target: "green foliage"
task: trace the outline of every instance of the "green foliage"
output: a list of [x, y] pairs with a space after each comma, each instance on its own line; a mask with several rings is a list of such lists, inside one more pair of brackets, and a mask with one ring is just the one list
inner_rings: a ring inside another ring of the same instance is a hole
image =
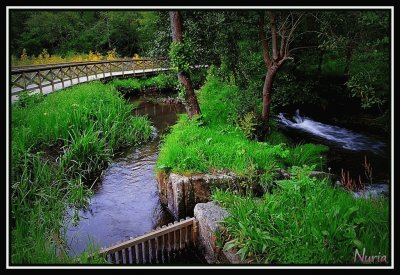
[[18, 94], [18, 101], [16, 102], [16, 106], [18, 106], [22, 108], [24, 107], [28, 107], [36, 103], [43, 101], [44, 97], [45, 96], [39, 93], [33, 94], [31, 94], [27, 91], [23, 91]]
[[198, 96], [198, 99], [201, 106], [202, 113], [205, 119], [209, 124], [214, 125], [223, 125], [227, 124], [231, 125], [235, 125], [237, 118], [237, 110], [241, 107], [240, 102], [239, 94], [240, 92], [237, 86], [229, 84], [223, 82], [216, 76], [210, 74], [207, 78], [207, 82], [201, 89], [201, 91]]
[[191, 73], [190, 72], [190, 66], [192, 65], [193, 53], [192, 48], [193, 50], [193, 46], [190, 40], [191, 39], [185, 39], [185, 43], [179, 42], [175, 42], [175, 41], [171, 43], [170, 48], [169, 56], [171, 61], [171, 67], [177, 72]]
[[290, 151], [290, 155], [287, 159], [288, 166], [295, 166], [312, 165], [316, 165], [321, 171], [325, 167], [326, 159], [325, 154], [329, 151], [329, 147], [319, 144], [314, 144], [308, 143], [294, 146]]
[[152, 88], [162, 89], [173, 88], [178, 85], [178, 81], [176, 75], [172, 74], [159, 74], [153, 77], [147, 78], [133, 78], [119, 79], [115, 79], [110, 82], [113, 86], [120, 90], [142, 90]]
[[254, 113], [250, 112], [250, 113], [245, 114], [243, 118], [239, 118], [238, 123], [241, 130], [242, 130], [246, 137], [251, 139], [255, 137], [256, 126], [258, 125], [256, 121], [256, 118]]
[[151, 130], [149, 122], [145, 117], [132, 117], [132, 106], [124, 101], [115, 88], [109, 85], [104, 85], [99, 82], [92, 82], [49, 94], [39, 102], [22, 106], [17, 103], [11, 106], [12, 116], [10, 196], [11, 216], [11, 263], [16, 264], [51, 263], [64, 263], [72, 261], [69, 257], [60, 230], [66, 204], [83, 205], [91, 193], [87, 186], [94, 174], [100, 172], [107, 164], [117, 150], [124, 146], [137, 144], [150, 138]]
[[387, 233], [389, 229], [388, 216], [389, 207], [388, 200], [384, 198], [364, 200], [355, 198], [344, 190], [337, 188], [332, 188], [327, 182], [308, 177], [311, 167], [302, 167], [291, 171], [296, 176], [289, 180], [281, 180], [273, 194], [265, 194], [263, 198], [242, 197], [227, 191], [218, 190], [213, 193], [213, 199], [217, 201], [228, 210], [229, 216], [223, 221], [224, 231], [222, 235], [225, 250], [234, 248], [242, 259], [249, 259], [261, 264], [352, 264], [356, 247], [359, 251], [366, 247], [369, 255], [389, 255], [389, 241]]
[[349, 89], [352, 97], [357, 97], [361, 99], [361, 107], [365, 109], [370, 108], [376, 106], [382, 106], [387, 100], [385, 94], [379, 93], [375, 90], [375, 84], [378, 80], [376, 76], [371, 74], [367, 72], [359, 72], [361, 73], [353, 74], [350, 78], [345, 84]]
[[79, 53], [93, 51], [98, 51], [105, 55], [109, 51], [115, 48], [121, 56], [132, 56], [136, 53], [143, 55], [147, 49], [153, 42], [154, 35], [157, 30], [155, 23], [158, 19], [158, 12], [150, 11], [97, 11], [93, 10], [89, 11], [24, 11], [14, 10], [10, 12], [10, 16], [13, 23], [12, 34], [13, 40], [11, 44], [11, 51], [13, 55], [19, 56], [24, 47], [29, 54], [38, 55], [44, 47], [51, 53], [64, 55], [73, 52]]
[[313, 104], [317, 103], [318, 98], [318, 94], [316, 92], [317, 81], [310, 79], [303, 79], [299, 80], [292, 72], [288, 71], [278, 73], [274, 85], [274, 91], [272, 95], [272, 99], [275, 106], [279, 106], [296, 105], [308, 103], [309, 104]]

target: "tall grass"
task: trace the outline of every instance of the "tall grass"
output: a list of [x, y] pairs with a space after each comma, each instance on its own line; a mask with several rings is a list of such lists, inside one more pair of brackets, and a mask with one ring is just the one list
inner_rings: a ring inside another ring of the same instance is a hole
[[50, 94], [40, 100], [28, 101], [23, 104], [12, 105], [11, 140], [11, 264], [62, 263], [73, 261], [69, 258], [60, 230], [66, 204], [82, 205], [91, 193], [88, 187], [96, 174], [105, 168], [117, 150], [125, 146], [137, 144], [151, 137], [151, 128], [149, 122], [145, 117], [132, 117], [132, 106], [125, 102], [114, 87], [97, 82], [93, 82]]
[[158, 170], [169, 170], [176, 173], [182, 173], [211, 172], [214, 170], [228, 170], [233, 171], [239, 174], [245, 174], [248, 170], [250, 166], [255, 166], [260, 170], [267, 170], [276, 165], [278, 166], [283, 164], [283, 160], [288, 156], [289, 150], [282, 144], [272, 146], [270, 145], [249, 140], [245, 136], [240, 130], [230, 126], [220, 127], [202, 127], [197, 125], [195, 121], [189, 121], [185, 114], [179, 120], [177, 124], [173, 126], [170, 134], [164, 139], [157, 163]]
[[256, 263], [271, 264], [354, 264], [355, 248], [362, 252], [365, 247], [368, 255], [385, 255], [390, 262], [388, 213], [389, 209], [388, 200], [383, 198], [366, 200], [362, 199], [357, 199], [342, 189], [334, 188], [326, 181], [308, 177], [311, 167], [302, 167], [292, 171], [296, 176], [289, 180], [281, 180], [273, 194], [266, 193], [263, 198], [242, 197], [227, 191], [218, 190], [213, 193], [213, 198], [229, 211], [229, 216], [223, 222], [223, 239], [218, 242], [225, 243], [224, 248], [229, 249], [234, 248], [242, 259], [250, 259]]

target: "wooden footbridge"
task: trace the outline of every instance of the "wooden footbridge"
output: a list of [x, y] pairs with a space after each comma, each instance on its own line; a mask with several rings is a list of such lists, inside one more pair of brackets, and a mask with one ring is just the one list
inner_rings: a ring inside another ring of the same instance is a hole
[[107, 262], [113, 264], [163, 264], [173, 262], [179, 254], [184, 258], [185, 253], [196, 246], [198, 237], [198, 229], [197, 220], [194, 218], [187, 218], [184, 220], [182, 219], [178, 222], [171, 223], [167, 226], [160, 227], [153, 231], [146, 234], [99, 251], [100, 255], [106, 258]]
[[[18, 67], [11, 68], [11, 75], [10, 84], [12, 101], [16, 100], [20, 92], [25, 91], [32, 93], [39, 93], [46, 94], [78, 84], [98, 79], [106, 79], [116, 77], [138, 77], [152, 75], [171, 70], [168, 60], [162, 60], [142, 59], [138, 60], [133, 59], [129, 60], [98, 61], [84, 62], [64, 63]], [[195, 66], [195, 68], [204, 67], [208, 66]]]
[[12, 97], [18, 94], [22, 91], [39, 92], [45, 94], [74, 85], [98, 79], [105, 79], [120, 76], [142, 76], [151, 75], [170, 70], [167, 60], [155, 60], [147, 59], [135, 60], [96, 61], [86, 62], [62, 63], [33, 66], [15, 67], [11, 69], [11, 80], [10, 84]]

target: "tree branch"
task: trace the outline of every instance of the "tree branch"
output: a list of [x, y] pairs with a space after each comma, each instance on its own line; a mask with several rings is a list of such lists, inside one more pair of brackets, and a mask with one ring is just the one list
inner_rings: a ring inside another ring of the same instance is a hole
[[285, 50], [286, 38], [285, 33], [286, 35], [286, 30], [285, 27], [282, 31], [281, 38], [280, 53], [279, 52], [280, 58], [283, 58], [286, 54], [287, 52]]
[[270, 16], [270, 25], [272, 37], [272, 54], [273, 60], [274, 62], [278, 60], [278, 56], [277, 41], [276, 21], [276, 20], [275, 16], [271, 11]]
[[264, 28], [264, 13], [260, 13], [259, 18], [259, 39], [260, 39], [262, 44], [263, 56], [264, 62], [267, 67], [270, 67], [271, 63], [271, 60], [269, 54], [269, 50], [268, 43], [266, 39]]
[[302, 15], [301, 13], [299, 17], [293, 24], [293, 14], [291, 14], [292, 18], [292, 27], [289, 34], [287, 38], [287, 44], [286, 42], [285, 52], [288, 53], [289, 53], [288, 48], [291, 42], [291, 36], [292, 36], [294, 31], [297, 27], [300, 22], [300, 20], [302, 17], [304, 13], [302, 13]]
[[310, 48], [317, 48], [320, 46], [316, 45], [312, 45], [314, 46], [306, 46], [294, 48], [289, 51], [289, 53], [290, 53], [296, 50]]

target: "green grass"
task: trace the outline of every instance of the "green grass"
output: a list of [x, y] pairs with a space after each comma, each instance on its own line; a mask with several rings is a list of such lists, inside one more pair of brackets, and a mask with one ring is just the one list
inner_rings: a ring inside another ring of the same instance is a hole
[[105, 168], [117, 151], [123, 147], [137, 144], [150, 138], [151, 130], [149, 121], [143, 117], [132, 117], [133, 107], [125, 101], [114, 87], [97, 82], [93, 82], [50, 94], [46, 97], [12, 105], [11, 136], [11, 217], [10, 221], [11, 231], [11, 264], [57, 263], [67, 263], [73, 261], [65, 249], [63, 237], [59, 235], [66, 204], [83, 205], [92, 192], [88, 188], [96, 175]]
[[223, 222], [220, 243], [225, 243], [224, 249], [235, 249], [242, 259], [250, 259], [256, 263], [271, 264], [353, 264], [355, 249], [361, 251], [366, 248], [366, 255], [386, 255], [389, 262], [389, 230], [388, 215], [389, 207], [387, 199], [354, 199], [350, 193], [338, 188], [332, 188], [328, 181], [311, 178], [307, 175], [311, 170], [308, 166], [291, 171], [297, 176], [289, 180], [281, 180], [273, 194], [266, 193], [262, 198], [242, 197], [227, 191], [218, 190], [213, 193], [213, 198], [228, 210], [229, 215]]
[[204, 172], [211, 172], [215, 170], [229, 170], [241, 175], [245, 175], [251, 170], [263, 173], [272, 171], [279, 167], [286, 167], [288, 163], [296, 162], [297, 166], [308, 162], [312, 164], [320, 162], [320, 155], [326, 151], [326, 147], [307, 144], [297, 146], [293, 152], [287, 144], [281, 142], [285, 140], [279, 133], [274, 134], [269, 142], [259, 142], [248, 139], [241, 129], [237, 125], [238, 111], [240, 104], [239, 89], [234, 85], [227, 84], [214, 77], [209, 77], [208, 81], [202, 88], [199, 94], [199, 99], [203, 120], [189, 121], [186, 115], [181, 116], [177, 124], [173, 126], [171, 132], [163, 141], [157, 164], [158, 171], [171, 171], [175, 173], [186, 174]]
[[274, 166], [283, 163], [283, 159], [288, 156], [289, 152], [283, 144], [271, 146], [266, 144], [248, 140], [240, 130], [233, 127], [203, 127], [196, 125], [196, 121], [189, 121], [186, 115], [183, 115], [175, 126], [172, 127], [172, 132], [164, 140], [157, 163], [158, 170], [165, 170], [183, 174], [187, 173], [210, 172], [214, 170], [228, 170], [233, 171], [240, 175], [244, 174], [248, 171], [250, 166], [255, 166], [261, 170], [269, 170]]
[[178, 86], [178, 81], [176, 75], [170, 74], [159, 74], [153, 77], [147, 78], [133, 78], [119, 79], [115, 79], [110, 82], [115, 88], [122, 90], [142, 90], [152, 88], [164, 89]]

